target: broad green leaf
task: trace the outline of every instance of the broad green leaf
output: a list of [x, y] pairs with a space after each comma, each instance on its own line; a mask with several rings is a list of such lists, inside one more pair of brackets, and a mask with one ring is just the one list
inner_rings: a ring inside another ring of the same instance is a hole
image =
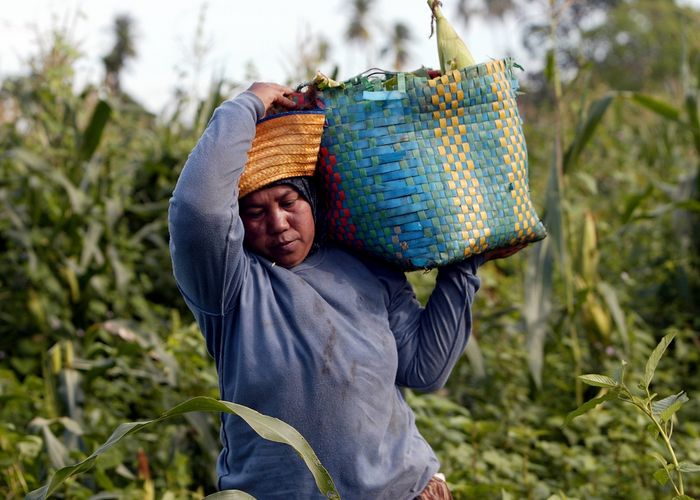
[[668, 472], [663, 468], [661, 468], [656, 470], [653, 474], [654, 479], [662, 486], [666, 484], [670, 478]]
[[89, 122], [82, 134], [81, 143], [80, 158], [84, 160], [89, 160], [93, 155], [98, 146], [103, 134], [104, 129], [111, 115], [111, 107], [105, 101], [100, 100], [95, 107]]
[[618, 383], [613, 379], [609, 377], [603, 375], [595, 374], [585, 374], [578, 377], [580, 380], [589, 385], [594, 386], [608, 388], [613, 388], [617, 387]]
[[238, 415], [256, 431], [263, 438], [292, 446], [304, 461], [314, 477], [318, 488], [327, 498], [339, 498], [332, 479], [317, 457], [304, 437], [292, 427], [281, 420], [261, 414], [247, 407], [233, 403], [202, 396], [193, 398], [178, 405], [165, 412], [158, 418], [151, 420], [121, 424], [104, 443], [87, 458], [77, 464], [59, 469], [51, 478], [45, 486], [29, 493], [25, 499], [31, 500], [47, 498], [68, 478], [91, 468], [98, 457], [112, 448], [127, 436], [133, 434], [154, 423], [173, 417], [196, 411], [203, 412], [220, 412]]
[[648, 424], [647, 423], [646, 430], [649, 436], [653, 439], [657, 439], [659, 435], [659, 429], [653, 422]]
[[644, 377], [642, 383], [642, 388], [647, 391], [652, 380], [657, 366], [666, 349], [675, 336], [675, 332], [666, 335], [659, 343], [650, 356], [646, 364]]
[[[659, 453], [655, 451], [651, 451], [647, 454], [659, 462], [664, 469], [668, 469], [670, 464], [669, 465], [665, 457]], [[673, 465], [670, 466], [673, 467]]]
[[586, 118], [577, 128], [576, 134], [571, 144], [568, 148], [564, 156], [563, 168], [564, 172], [573, 167], [584, 148], [591, 139], [611, 103], [616, 95], [611, 93], [593, 102], [590, 106]]
[[513, 496], [508, 492], [504, 489], [502, 489], [501, 492], [501, 500], [513, 500]]
[[617, 398], [619, 390], [612, 390], [607, 393], [601, 396], [592, 399], [584, 403], [579, 407], [575, 410], [569, 413], [566, 418], [564, 422], [563, 426], [569, 425], [572, 420], [577, 417], [591, 410], [604, 402], [612, 400]]
[[685, 392], [682, 391], [677, 394], [673, 395], [652, 403], [652, 411], [654, 416], [661, 419], [662, 423], [668, 421], [683, 404], [689, 400]]
[[255, 497], [249, 494], [242, 491], [236, 490], [225, 490], [206, 496], [203, 500], [255, 500]]
[[678, 470], [682, 472], [695, 473], [696, 473], [700, 472], [700, 465], [688, 462], [680, 462], [678, 466]]

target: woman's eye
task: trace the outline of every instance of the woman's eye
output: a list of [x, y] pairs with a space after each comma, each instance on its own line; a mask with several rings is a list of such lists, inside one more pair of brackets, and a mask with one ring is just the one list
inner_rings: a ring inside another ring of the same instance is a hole
[[284, 208], [290, 208], [295, 204], [296, 200], [297, 199], [292, 199], [290, 200], [284, 200], [281, 202], [281, 206]]
[[252, 219], [258, 218], [262, 216], [264, 211], [260, 210], [248, 210], [243, 213], [244, 217]]

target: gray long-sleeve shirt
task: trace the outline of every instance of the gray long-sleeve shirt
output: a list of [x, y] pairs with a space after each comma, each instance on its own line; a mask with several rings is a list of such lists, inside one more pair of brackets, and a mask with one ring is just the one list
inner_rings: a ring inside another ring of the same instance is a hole
[[[175, 278], [204, 335], [209, 353], [214, 357], [219, 377], [221, 397], [286, 421], [304, 435], [332, 477], [343, 499], [407, 499], [416, 497], [439, 467], [436, 457], [415, 426], [414, 416], [398, 388], [403, 386], [430, 392], [442, 386], [463, 350], [471, 329], [470, 305], [480, 282], [475, 275], [481, 257], [442, 269], [426, 309], [420, 307], [403, 273], [331, 245], [325, 246], [292, 269], [281, 268], [243, 248], [244, 227], [238, 213], [238, 184], [255, 132], [255, 123], [264, 113], [263, 104], [253, 93], [245, 92], [220, 106], [186, 163], [171, 200], [169, 218], [172, 256]], [[310, 473], [291, 447], [259, 438], [240, 418], [223, 414], [221, 432], [223, 448], [217, 465], [220, 489], [240, 489], [261, 498], [321, 498]]]

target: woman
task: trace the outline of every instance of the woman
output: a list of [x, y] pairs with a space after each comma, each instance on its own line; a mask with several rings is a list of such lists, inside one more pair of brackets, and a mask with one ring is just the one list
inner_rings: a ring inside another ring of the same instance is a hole
[[[208, 350], [216, 362], [222, 399], [242, 404], [291, 424], [307, 439], [330, 474], [342, 498], [381, 499], [410, 499], [420, 496], [429, 484], [450, 494], [435, 476], [440, 464], [416, 428], [413, 414], [401, 395], [400, 386], [430, 392], [442, 387], [464, 348], [471, 330], [471, 303], [479, 285], [476, 269], [485, 259], [482, 255], [440, 270], [435, 289], [425, 310], [420, 307], [403, 273], [333, 245], [315, 244], [314, 193], [307, 178], [295, 178], [275, 182], [238, 199], [238, 185], [259, 120], [271, 106], [295, 107], [288, 96], [293, 90], [277, 84], [255, 83], [244, 93], [220, 106], [187, 161], [172, 197], [170, 211], [171, 248], [175, 278], [205, 337]], [[221, 432], [223, 447], [217, 465], [220, 489], [240, 489], [261, 498], [320, 498], [311, 474], [291, 447], [259, 438], [240, 418], [223, 414]]]

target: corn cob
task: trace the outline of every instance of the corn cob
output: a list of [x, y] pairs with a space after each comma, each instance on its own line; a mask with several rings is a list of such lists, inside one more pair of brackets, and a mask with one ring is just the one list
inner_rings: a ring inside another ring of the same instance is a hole
[[441, 70], [443, 74], [448, 71], [456, 69], [461, 69], [475, 64], [475, 60], [466, 45], [443, 14], [440, 8], [441, 4], [440, 0], [427, 0], [428, 5], [431, 9], [433, 19], [436, 23], [437, 40], [438, 52]]

